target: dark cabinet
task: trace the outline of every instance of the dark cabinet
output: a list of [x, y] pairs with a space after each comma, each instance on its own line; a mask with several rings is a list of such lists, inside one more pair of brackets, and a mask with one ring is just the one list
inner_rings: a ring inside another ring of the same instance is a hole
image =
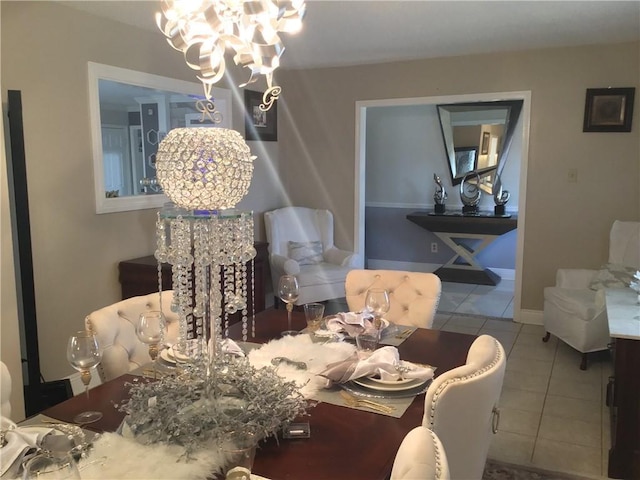
[[[119, 262], [119, 277], [122, 293], [122, 299], [143, 295], [158, 291], [158, 265], [154, 255]], [[251, 290], [250, 285], [252, 280], [251, 276], [253, 271], [254, 290], [255, 294], [254, 305], [256, 313], [265, 309], [265, 284], [267, 276], [268, 260], [268, 243], [258, 241], [254, 243], [257, 253], [253, 261], [254, 265], [252, 272], [250, 261], [247, 265], [249, 296], [251, 296]], [[171, 265], [163, 263], [161, 267], [162, 279], [162, 290], [172, 290], [172, 276]]]
[[610, 409], [611, 421], [611, 448], [609, 452], [608, 476], [612, 478], [631, 479], [640, 480], [640, 340], [621, 338], [614, 338], [613, 348], [614, 362], [614, 376], [610, 379], [607, 390], [607, 403]]

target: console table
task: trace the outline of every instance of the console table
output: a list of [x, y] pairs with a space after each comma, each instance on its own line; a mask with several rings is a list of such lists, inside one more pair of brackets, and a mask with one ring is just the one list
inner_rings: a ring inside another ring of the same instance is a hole
[[[517, 228], [517, 215], [513, 214], [501, 215], [496, 215], [491, 212], [466, 213], [456, 212], [435, 213], [431, 211], [418, 211], [407, 215], [406, 218], [417, 225], [433, 233], [455, 252], [454, 256], [440, 268], [434, 272], [442, 281], [488, 285], [497, 285], [500, 281], [500, 276], [479, 263], [476, 256], [498, 237]], [[481, 241], [478, 245], [471, 247], [463, 242], [468, 239]]]
[[[134, 296], [144, 295], [158, 291], [158, 282], [157, 261], [153, 255], [142, 257], [119, 262], [119, 280], [121, 284], [122, 300]], [[265, 309], [265, 286], [268, 264], [268, 242], [255, 241], [254, 244], [257, 254], [253, 261], [254, 262], [253, 273], [250, 267], [250, 261], [247, 265], [247, 281], [250, 286], [253, 277], [255, 294], [254, 305], [256, 313]], [[162, 290], [172, 290], [172, 269], [170, 264], [162, 264]]]
[[612, 478], [635, 479], [640, 478], [640, 374], [638, 370], [640, 366], [640, 306], [637, 302], [637, 294], [630, 289], [608, 289], [605, 293], [606, 309], [614, 359], [614, 374], [607, 387], [607, 405], [610, 409], [611, 422], [611, 446], [608, 463], [608, 476]]

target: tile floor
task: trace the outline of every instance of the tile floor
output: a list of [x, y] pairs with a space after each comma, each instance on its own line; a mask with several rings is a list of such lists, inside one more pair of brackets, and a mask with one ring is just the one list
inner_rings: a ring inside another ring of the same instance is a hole
[[[579, 370], [580, 354], [553, 337], [546, 344], [541, 341], [544, 331], [542, 326], [518, 324], [509, 320], [513, 315], [513, 281], [502, 280], [497, 287], [451, 283], [443, 283], [442, 299], [432, 328], [471, 334], [490, 334], [502, 342], [508, 357], [501, 399], [501, 416], [499, 432], [493, 439], [489, 454], [491, 458], [521, 465], [529, 465], [549, 470], [570, 473], [589, 478], [607, 478], [607, 460], [610, 443], [608, 410], [604, 402], [607, 381], [612, 372], [612, 363], [606, 354], [591, 356], [588, 370]], [[468, 314], [499, 318], [479, 319]]]

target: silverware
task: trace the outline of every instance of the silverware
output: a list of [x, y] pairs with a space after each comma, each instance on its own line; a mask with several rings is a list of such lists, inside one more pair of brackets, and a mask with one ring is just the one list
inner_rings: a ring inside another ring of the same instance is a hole
[[398, 334], [396, 336], [397, 339], [406, 339], [413, 331], [414, 330], [410, 328], [404, 330]]
[[344, 401], [346, 405], [354, 407], [366, 408], [381, 413], [389, 414], [396, 410], [394, 406], [386, 405], [366, 399], [355, 397], [344, 391], [341, 391], [340, 394]]

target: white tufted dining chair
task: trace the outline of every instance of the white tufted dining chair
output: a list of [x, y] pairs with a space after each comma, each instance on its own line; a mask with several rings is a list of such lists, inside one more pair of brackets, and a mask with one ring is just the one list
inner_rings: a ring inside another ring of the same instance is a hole
[[[142, 296], [132, 297], [92, 312], [85, 318], [85, 327], [96, 332], [99, 345], [103, 353], [101, 361], [97, 368], [102, 381], [108, 381], [143, 365], [151, 361], [148, 352], [148, 346], [139, 340], [135, 331], [135, 326], [140, 314], [145, 311], [154, 310], [160, 310], [160, 302], [158, 292]], [[178, 336], [178, 315], [172, 312], [170, 307], [173, 299], [173, 291], [162, 291], [162, 309], [167, 322], [167, 332], [165, 332], [165, 342], [174, 342]]]
[[445, 449], [452, 479], [481, 479], [485, 465], [492, 435], [497, 432], [499, 417], [498, 403], [501, 393], [506, 365], [506, 357], [504, 349], [498, 340], [488, 335], [481, 335], [472, 343], [467, 356], [466, 364], [446, 372], [435, 378], [426, 392], [423, 425], [437, 434]]
[[10, 418], [11, 414], [11, 410], [10, 397], [12, 389], [12, 382], [10, 373], [5, 363], [0, 361], [0, 414], [4, 417]]
[[450, 474], [446, 454], [443, 446], [437, 435], [431, 430], [423, 426], [418, 426], [410, 431], [403, 440], [396, 455], [391, 474], [390, 480], [449, 480]]
[[390, 311], [383, 317], [396, 324], [426, 328], [431, 328], [438, 305], [441, 293], [441, 282], [438, 276], [431, 273], [385, 270], [352, 270], [347, 275], [345, 286], [347, 303], [350, 311], [360, 311], [364, 308], [367, 290], [373, 287], [386, 289], [389, 293], [390, 303]]

